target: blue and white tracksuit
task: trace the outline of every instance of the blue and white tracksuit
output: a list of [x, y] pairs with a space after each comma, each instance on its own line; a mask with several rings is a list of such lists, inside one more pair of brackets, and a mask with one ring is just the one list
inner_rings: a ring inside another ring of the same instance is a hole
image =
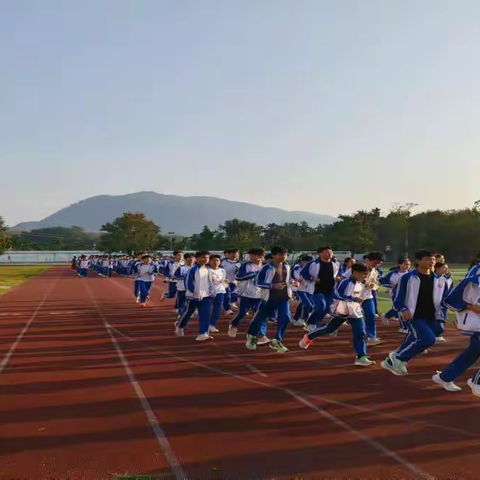
[[[392, 303], [395, 296], [395, 292], [398, 284], [400, 280], [408, 271], [400, 272], [398, 268], [394, 268], [388, 272], [385, 276], [381, 277], [379, 281], [381, 285], [389, 289], [389, 295], [392, 299]], [[398, 312], [394, 309], [392, 304], [392, 309], [389, 310], [385, 315], [386, 319], [394, 318], [398, 319], [400, 324], [401, 328], [407, 330], [408, 328], [405, 321], [399, 316]]]
[[79, 275], [85, 278], [88, 274], [88, 269], [90, 265], [90, 261], [88, 260], [81, 260], [79, 264]]
[[321, 326], [316, 330], [308, 335], [309, 340], [313, 340], [318, 337], [328, 335], [338, 330], [342, 324], [348, 321], [352, 330], [352, 337], [354, 349], [358, 358], [366, 356], [367, 348], [365, 325], [363, 318], [363, 313], [361, 305], [354, 299], [361, 298], [364, 288], [362, 282], [357, 282], [352, 278], [346, 278], [336, 285], [334, 292], [334, 302], [332, 306], [332, 310], [333, 318], [326, 324]]
[[179, 320], [178, 325], [181, 329], [185, 328], [194, 312], [198, 309], [199, 321], [199, 334], [206, 334], [209, 329], [210, 318], [212, 303], [216, 293], [214, 285], [207, 266], [194, 265], [187, 273], [185, 280], [186, 290], [186, 305], [185, 310]]
[[225, 296], [224, 301], [223, 307], [225, 311], [231, 311], [232, 303], [236, 303], [237, 299], [236, 286], [236, 275], [239, 268], [241, 264], [236, 260], [231, 260], [227, 258], [224, 258], [221, 263], [221, 267], [225, 269], [227, 279], [229, 283]]
[[219, 268], [215, 270], [211, 268], [209, 270], [211, 279], [215, 290], [215, 295], [212, 302], [212, 306], [209, 325], [215, 328], [221, 316], [221, 312], [226, 292], [226, 288], [227, 284], [226, 273], [223, 268]]
[[[312, 325], [316, 325], [323, 320], [327, 313], [329, 313], [333, 300], [333, 291], [331, 295], [327, 295], [322, 293], [315, 293], [315, 284], [320, 275], [321, 263], [320, 257], [310, 262], [299, 272], [305, 283], [305, 291], [309, 294], [309, 298], [313, 307], [313, 311], [308, 318], [308, 323]], [[332, 260], [334, 283], [338, 277], [340, 266], [339, 262]]]
[[108, 259], [103, 259], [101, 262], [101, 268], [100, 272], [102, 276], [107, 277], [109, 276], [110, 262], [110, 260]]
[[138, 266], [142, 264], [139, 260], [134, 260], [129, 263], [128, 272], [129, 270], [129, 275], [133, 276], [134, 282], [134, 297], [138, 299], [139, 301], [140, 297], [140, 287], [139, 283], [137, 279], [137, 272]]
[[[239, 310], [236, 316], [231, 323], [232, 326], [237, 327], [249, 311], [256, 313], [261, 303], [261, 291], [259, 287], [255, 285], [255, 279], [262, 268], [262, 265], [257, 265], [250, 262], [246, 262], [241, 264], [236, 276], [236, 280], [239, 282], [235, 292], [240, 299], [239, 304]], [[266, 335], [267, 328], [267, 324], [262, 324], [261, 332], [262, 336]]]
[[444, 302], [447, 292], [447, 286], [444, 277], [434, 274], [434, 277], [432, 298], [435, 311], [435, 319], [427, 319], [415, 317], [420, 286], [419, 270], [414, 269], [402, 277], [397, 288], [394, 300], [394, 306], [401, 316], [404, 311], [409, 311], [413, 318], [412, 320], [407, 322], [409, 332], [406, 337], [403, 343], [393, 354], [401, 361], [407, 362], [434, 344], [437, 336], [441, 336], [443, 332], [443, 323], [446, 319], [446, 313], [444, 307]]
[[[463, 335], [470, 336], [470, 341], [469, 346], [446, 367], [441, 372], [440, 377], [446, 382], [452, 382], [462, 374], [469, 368], [474, 365], [480, 357], [480, 315], [466, 309], [470, 304], [480, 308], [480, 278], [476, 273], [463, 279], [449, 294], [445, 300], [445, 304], [452, 310], [456, 311], [456, 325]], [[475, 384], [480, 384], [480, 369], [472, 379]]]
[[469, 277], [475, 275], [480, 275], [480, 264], [476, 264], [470, 268], [465, 277]]
[[136, 280], [141, 303], [145, 303], [149, 294], [150, 290], [155, 278], [155, 274], [157, 270], [155, 266], [151, 264], [145, 264], [141, 263], [136, 265]]
[[[362, 306], [364, 321], [365, 319], [366, 330], [368, 338], [377, 339], [376, 317], [377, 313], [376, 294], [376, 290], [378, 289], [379, 283], [380, 270], [376, 268], [369, 270], [366, 280], [364, 281], [364, 285], [368, 285], [372, 284], [373, 288], [364, 288], [362, 295], [363, 301]], [[345, 278], [351, 278], [351, 268], [344, 273]]]
[[188, 272], [192, 266], [182, 265], [175, 271], [174, 277], [177, 281], [177, 310], [180, 315], [185, 311], [186, 299], [186, 292], [185, 279]]
[[290, 307], [289, 301], [292, 297], [292, 292], [290, 282], [290, 266], [286, 263], [282, 266], [286, 284], [287, 295], [288, 299], [284, 301], [280, 301], [270, 300], [270, 293], [273, 288], [273, 283], [276, 269], [275, 264], [265, 264], [255, 277], [254, 284], [260, 288], [260, 294], [262, 301], [260, 307], [250, 325], [247, 333], [253, 336], [257, 336], [270, 317], [271, 319], [276, 309], [278, 316], [277, 329], [275, 339], [280, 342], [283, 339], [286, 329], [291, 320]]
[[292, 279], [300, 283], [300, 286], [292, 289], [296, 298], [299, 303], [295, 312], [294, 317], [295, 321], [301, 320], [306, 322], [314, 306], [312, 301], [307, 291], [306, 292], [305, 281], [301, 275], [301, 271], [303, 267], [301, 263], [297, 263], [292, 267], [291, 272]]
[[182, 263], [178, 263], [172, 260], [167, 263], [164, 272], [168, 286], [168, 291], [164, 294], [164, 298], [172, 299], [176, 297], [177, 289], [177, 281], [175, 277], [175, 273], [178, 268], [184, 264]]

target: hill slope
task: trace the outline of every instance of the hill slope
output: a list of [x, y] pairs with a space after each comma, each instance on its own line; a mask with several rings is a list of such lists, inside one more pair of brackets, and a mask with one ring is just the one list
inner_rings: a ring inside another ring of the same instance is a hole
[[205, 224], [215, 230], [221, 222], [234, 218], [250, 221], [263, 225], [270, 223], [299, 222], [305, 221], [313, 226], [332, 223], [336, 218], [330, 216], [298, 211], [289, 211], [211, 197], [184, 197], [173, 195], [165, 195], [152, 192], [140, 192], [132, 194], [117, 196], [104, 195], [92, 197], [71, 205], [53, 214], [38, 222], [30, 222], [20, 223], [11, 229], [15, 231], [29, 231], [33, 229], [56, 226], [79, 226], [90, 232], [95, 232], [100, 230], [101, 225], [112, 220], [124, 212], [143, 212], [146, 216], [160, 226], [163, 232], [173, 232], [184, 235], [189, 235], [199, 232]]

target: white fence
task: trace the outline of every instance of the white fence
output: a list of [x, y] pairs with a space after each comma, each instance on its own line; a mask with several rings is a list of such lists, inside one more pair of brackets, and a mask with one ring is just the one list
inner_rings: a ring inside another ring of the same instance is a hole
[[98, 255], [102, 253], [98, 251], [10, 251], [0, 256], [0, 264], [36, 264], [49, 263], [47, 264], [56, 263], [69, 263], [74, 256], [78, 256], [83, 254], [88, 255]]
[[[96, 255], [102, 255], [101, 251], [10, 251], [0, 256], [0, 264], [40, 264], [44, 263], [48, 264], [65, 263], [69, 263], [74, 256], [87, 255], [85, 256]], [[317, 252], [308, 252], [293, 252], [289, 254], [288, 261], [293, 264], [300, 255], [305, 254], [309, 254], [316, 258]], [[347, 256], [351, 256], [351, 252], [338, 251], [334, 254], [339, 261], [343, 261]], [[170, 256], [174, 253], [171, 251], [162, 251], [161, 254], [165, 256]], [[212, 254], [218, 254], [223, 256], [223, 251], [211, 251]], [[196, 253], [193, 251], [189, 250], [185, 250], [184, 253]], [[244, 255], [244, 260], [248, 260], [248, 255]]]

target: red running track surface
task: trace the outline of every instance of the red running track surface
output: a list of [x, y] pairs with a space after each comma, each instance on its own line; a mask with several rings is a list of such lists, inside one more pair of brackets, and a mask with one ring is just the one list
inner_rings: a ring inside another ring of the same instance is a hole
[[409, 377], [395, 377], [380, 368], [379, 363], [401, 340], [394, 326], [379, 328], [385, 343], [368, 351], [378, 364], [370, 369], [354, 368], [349, 326], [343, 326], [336, 338], [318, 339], [307, 352], [297, 348], [304, 331], [290, 326], [285, 343], [291, 352], [282, 356], [264, 347], [253, 353], [244, 347], [246, 324], [242, 325], [237, 340], [226, 336], [228, 320], [223, 318], [214, 341], [201, 343], [195, 341], [197, 321], [193, 318], [185, 337], [177, 338], [173, 333], [175, 317], [171, 301], [159, 304], [164, 284], [159, 279], [151, 293], [154, 306], [141, 309], [133, 300], [131, 280], [122, 278], [105, 279], [92, 275], [83, 281], [70, 269], [59, 266], [0, 298], [0, 478], [105, 479], [131, 475], [149, 475], [153, 478], [227, 479], [289, 479], [293, 478], [338, 479], [480, 479], [480, 403], [465, 385], [467, 374], [459, 383], [466, 388], [459, 394], [446, 392], [430, 382], [432, 374], [452, 359], [466, 344], [451, 325], [446, 330], [447, 343], [436, 345], [428, 354], [411, 362]]

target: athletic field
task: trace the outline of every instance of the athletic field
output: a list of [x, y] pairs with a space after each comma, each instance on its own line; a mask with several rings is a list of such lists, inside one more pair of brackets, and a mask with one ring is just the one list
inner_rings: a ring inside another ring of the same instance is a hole
[[379, 335], [386, 342], [368, 351], [378, 364], [368, 369], [354, 368], [350, 328], [341, 327], [338, 337], [318, 340], [307, 352], [297, 347], [304, 330], [289, 326], [285, 342], [291, 353], [280, 355], [264, 347], [253, 353], [244, 348], [246, 324], [240, 326], [238, 339], [227, 338], [227, 320], [222, 318], [214, 342], [195, 342], [196, 322], [194, 318], [184, 338], [173, 336], [175, 316], [170, 302], [159, 303], [165, 285], [158, 280], [152, 291], [153, 307], [141, 309], [133, 300], [131, 280], [122, 278], [103, 279], [93, 275], [83, 281], [68, 267], [55, 267], [0, 296], [0, 364], [1, 478], [72, 479], [150, 478], [183, 479], [479, 479], [480, 437], [477, 420], [480, 401], [471, 395], [465, 376], [458, 382], [465, 391], [450, 394], [431, 382], [431, 376], [453, 358], [467, 343], [450, 324], [445, 335], [449, 342], [434, 346], [428, 354], [411, 361], [409, 377], [395, 377], [378, 365], [401, 342], [396, 326], [379, 326]]

